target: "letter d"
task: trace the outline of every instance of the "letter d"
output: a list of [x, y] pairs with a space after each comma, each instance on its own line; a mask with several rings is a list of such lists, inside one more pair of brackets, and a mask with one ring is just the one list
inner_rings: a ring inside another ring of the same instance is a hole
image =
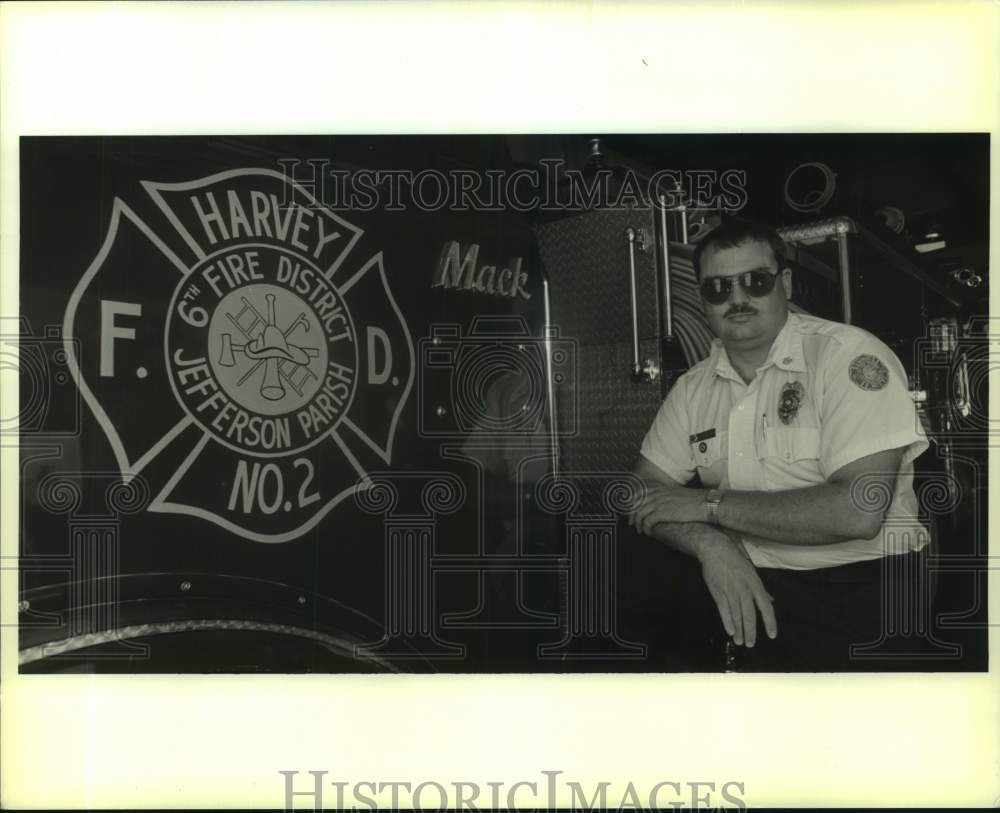
[[[392, 351], [388, 336], [380, 327], [367, 326], [367, 335], [368, 383], [379, 385], [388, 382], [392, 367]], [[376, 369], [377, 359], [376, 342], [382, 346], [383, 365], [381, 370]]]
[[280, 255], [279, 260], [276, 278], [279, 283], [286, 283], [290, 280], [292, 273], [292, 264], [290, 259], [283, 255]]

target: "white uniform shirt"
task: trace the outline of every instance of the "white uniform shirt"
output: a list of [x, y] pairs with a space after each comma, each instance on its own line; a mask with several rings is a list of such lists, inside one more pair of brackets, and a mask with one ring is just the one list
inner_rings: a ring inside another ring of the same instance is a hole
[[[891, 350], [874, 336], [856, 327], [791, 312], [752, 382], [746, 385], [731, 364], [720, 339], [714, 341], [710, 355], [679, 378], [667, 396], [642, 444], [641, 454], [675, 480], [686, 484], [697, 471], [705, 488], [770, 491], [794, 489], [822, 483], [844, 465], [877, 452], [905, 447], [892, 501], [880, 534], [871, 540], [858, 539], [825, 545], [792, 545], [744, 535], [743, 543], [755, 566], [796, 569], [828, 567], [921, 549], [930, 539], [917, 517], [917, 501], [913, 489], [913, 460], [929, 447], [910, 395], [905, 370]], [[877, 494], [860, 486], [855, 493], [877, 502]]]

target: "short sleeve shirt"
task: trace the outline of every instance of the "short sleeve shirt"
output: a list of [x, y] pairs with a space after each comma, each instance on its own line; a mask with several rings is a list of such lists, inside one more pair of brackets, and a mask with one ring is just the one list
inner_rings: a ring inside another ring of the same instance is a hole
[[716, 339], [709, 356], [682, 376], [668, 394], [642, 444], [642, 455], [676, 481], [686, 484], [697, 472], [704, 486], [726, 489], [771, 491], [795, 489], [823, 483], [840, 468], [860, 458], [882, 451], [903, 447], [904, 454], [893, 497], [881, 533], [871, 540], [860, 539], [820, 546], [797, 546], [744, 535], [744, 546], [756, 566], [798, 569], [829, 567], [922, 548], [930, 539], [917, 517], [917, 503], [913, 488], [913, 460], [929, 446], [911, 397], [904, 368], [893, 352], [880, 340], [859, 328], [791, 312], [751, 384], [746, 384], [732, 366], [720, 340]]

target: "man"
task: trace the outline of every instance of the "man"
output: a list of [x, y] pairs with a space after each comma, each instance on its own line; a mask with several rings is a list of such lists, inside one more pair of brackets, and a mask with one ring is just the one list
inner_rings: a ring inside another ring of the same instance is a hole
[[[892, 565], [916, 564], [930, 537], [917, 520], [912, 461], [927, 448], [900, 361], [882, 342], [859, 328], [789, 312], [793, 273], [785, 264], [786, 247], [772, 229], [733, 220], [712, 231], [696, 248], [694, 261], [707, 322], [717, 336], [709, 356], [682, 376], [671, 389], [643, 442], [636, 472], [647, 484], [646, 498], [629, 519], [643, 533], [699, 560], [703, 581], [728, 634], [739, 647], [743, 669], [834, 671], [855, 668], [851, 647], [877, 643], [882, 627], [882, 578], [886, 556], [910, 557]], [[684, 487], [698, 475], [700, 488]]]

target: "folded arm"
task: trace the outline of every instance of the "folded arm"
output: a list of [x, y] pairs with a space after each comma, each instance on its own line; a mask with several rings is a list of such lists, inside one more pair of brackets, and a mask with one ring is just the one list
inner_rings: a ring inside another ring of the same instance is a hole
[[[753, 491], [725, 490], [718, 514], [719, 524], [727, 530], [792, 545], [823, 545], [859, 538], [871, 539], [879, 533], [892, 496], [903, 453], [903, 449], [893, 449], [866, 456], [846, 465], [834, 473], [827, 482], [803, 488], [778, 491]], [[704, 502], [705, 490], [684, 487], [672, 481], [650, 461], [641, 457], [635, 471], [647, 484], [646, 499], [631, 516], [631, 522], [647, 536], [660, 522], [694, 522], [707, 520]]]

